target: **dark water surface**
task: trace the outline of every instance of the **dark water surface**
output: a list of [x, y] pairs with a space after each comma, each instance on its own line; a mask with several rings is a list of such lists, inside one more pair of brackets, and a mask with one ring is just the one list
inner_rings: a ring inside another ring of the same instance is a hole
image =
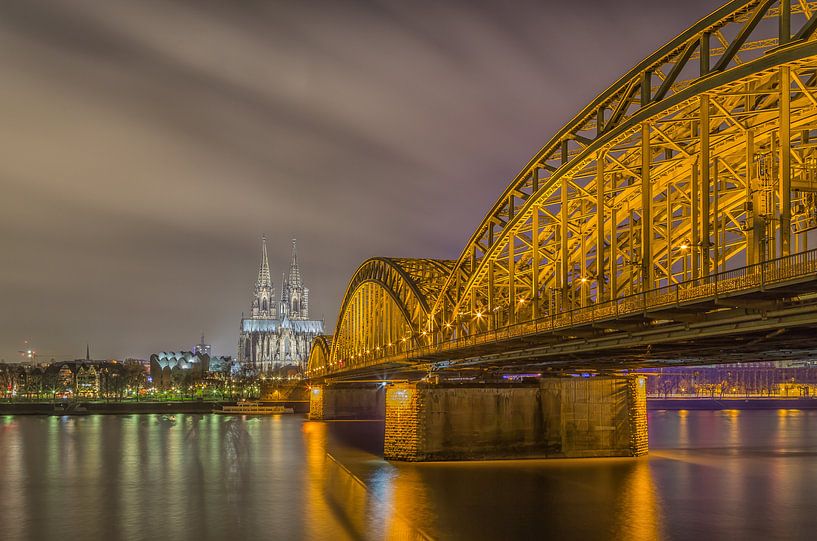
[[695, 539], [817, 539], [817, 411], [782, 411], [652, 412], [649, 419], [651, 454], [642, 459], [599, 459], [504, 461], [469, 463], [400, 464], [382, 461], [382, 423], [359, 422], [309, 423], [299, 416], [237, 417], [191, 414], [165, 418], [155, 415], [64, 417], [0, 416], [0, 540], [48, 540], [371, 539]]

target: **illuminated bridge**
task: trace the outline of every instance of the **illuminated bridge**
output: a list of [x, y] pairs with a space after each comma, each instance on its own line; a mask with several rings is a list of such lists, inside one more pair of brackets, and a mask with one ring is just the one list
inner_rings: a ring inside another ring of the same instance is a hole
[[809, 248], [817, 221], [817, 2], [740, 0], [729, 2], [653, 53], [599, 95], [544, 145], [507, 187], [479, 225], [457, 260], [371, 258], [362, 264], [352, 277], [341, 305], [334, 336], [318, 340], [309, 361], [307, 376], [314, 384], [358, 380], [483, 371], [554, 373], [565, 369], [607, 371], [666, 363], [727, 362], [808, 356], [817, 351], [817, 250]]

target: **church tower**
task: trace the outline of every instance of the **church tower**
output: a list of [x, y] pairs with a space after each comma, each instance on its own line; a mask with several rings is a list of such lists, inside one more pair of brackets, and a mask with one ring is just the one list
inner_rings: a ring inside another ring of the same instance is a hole
[[266, 236], [262, 236], [262, 253], [260, 266], [257, 281], [255, 287], [255, 294], [250, 315], [254, 318], [273, 318], [277, 317], [277, 308], [275, 304], [273, 285], [271, 279], [267, 251]]
[[295, 320], [305, 320], [309, 319], [308, 312], [308, 289], [303, 286], [300, 270], [298, 266], [296, 240], [292, 239], [292, 245], [291, 260], [289, 273], [284, 279], [282, 284], [281, 313], [290, 319]]

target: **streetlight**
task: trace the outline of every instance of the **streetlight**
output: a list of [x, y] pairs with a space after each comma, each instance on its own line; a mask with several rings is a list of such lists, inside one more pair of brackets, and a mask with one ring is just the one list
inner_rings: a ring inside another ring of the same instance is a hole
[[682, 281], [685, 281], [687, 276], [687, 251], [691, 248], [690, 243], [688, 239], [684, 239], [681, 243], [679, 247], [681, 253], [682, 259]]

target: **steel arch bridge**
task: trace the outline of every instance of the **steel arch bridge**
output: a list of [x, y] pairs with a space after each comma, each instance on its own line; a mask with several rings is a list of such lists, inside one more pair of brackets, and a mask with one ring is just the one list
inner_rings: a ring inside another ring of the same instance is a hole
[[[808, 325], [817, 324], [808, 296], [816, 291], [817, 252], [809, 249], [809, 232], [817, 228], [817, 2], [782, 0], [737, 0], [725, 4], [643, 60], [590, 103], [546, 143], [511, 182], [477, 228], [457, 261], [374, 258], [363, 263], [349, 283], [328, 354], [317, 348], [308, 365], [308, 378], [337, 377], [403, 367], [421, 369], [528, 361], [594, 364], [600, 352], [623, 364], [663, 358], [686, 347], [690, 360], [731, 360], [723, 340], [736, 341], [737, 351], [761, 353], [771, 338], [785, 333], [791, 344], [808, 341]], [[790, 330], [802, 326], [802, 337]]]

